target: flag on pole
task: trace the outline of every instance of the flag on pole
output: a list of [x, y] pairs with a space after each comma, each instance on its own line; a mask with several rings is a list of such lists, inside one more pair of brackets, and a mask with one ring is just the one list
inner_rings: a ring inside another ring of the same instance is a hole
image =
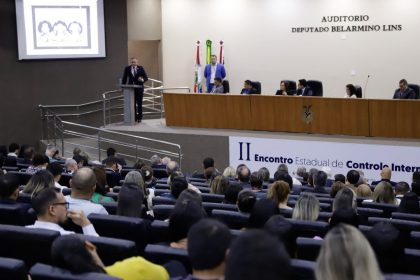
[[210, 64], [211, 63], [212, 47], [212, 42], [211, 40], [207, 40], [206, 43], [206, 64]]
[[195, 69], [195, 73], [194, 92], [197, 93], [201, 93], [202, 91], [201, 83], [202, 79], [201, 69], [200, 54], [200, 41], [197, 41], [196, 44], [196, 50]]
[[225, 64], [224, 57], [224, 42], [222, 41], [220, 41], [220, 45], [219, 60], [219, 64], [223, 64], [223, 65]]

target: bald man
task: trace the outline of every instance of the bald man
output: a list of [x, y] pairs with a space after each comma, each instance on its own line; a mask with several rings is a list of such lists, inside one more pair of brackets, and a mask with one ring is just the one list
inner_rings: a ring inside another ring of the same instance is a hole
[[372, 182], [372, 186], [376, 185], [383, 181], [384, 182], [390, 183], [393, 186], [391, 187], [395, 187], [396, 186], [396, 182], [391, 181], [392, 172], [390, 168], [389, 167], [385, 167], [380, 171], [381, 180], [376, 181]]

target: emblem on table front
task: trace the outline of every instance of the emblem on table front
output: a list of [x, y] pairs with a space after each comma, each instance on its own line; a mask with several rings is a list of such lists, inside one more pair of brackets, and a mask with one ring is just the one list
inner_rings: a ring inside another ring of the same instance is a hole
[[305, 124], [309, 124], [313, 121], [314, 117], [314, 113], [311, 108], [313, 106], [309, 105], [303, 105], [302, 118], [303, 122], [307, 123]]

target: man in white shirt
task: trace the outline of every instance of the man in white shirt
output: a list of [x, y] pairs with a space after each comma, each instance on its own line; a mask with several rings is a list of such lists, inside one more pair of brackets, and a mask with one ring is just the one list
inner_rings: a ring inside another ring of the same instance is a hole
[[66, 202], [64, 197], [60, 190], [56, 188], [46, 188], [38, 193], [35, 197], [32, 198], [32, 205], [37, 215], [37, 220], [34, 225], [26, 226], [30, 228], [40, 228], [58, 231], [62, 235], [71, 234], [75, 233], [64, 229], [59, 225], [65, 222], [67, 218], [71, 219], [74, 223], [82, 227], [83, 233], [86, 235], [99, 236], [96, 232], [93, 226], [84, 213], [80, 210], [68, 210], [68, 202]]
[[81, 210], [88, 216], [92, 213], [103, 214], [109, 214], [106, 210], [102, 205], [94, 203], [90, 201], [95, 189], [96, 185], [96, 177], [94, 172], [89, 167], [83, 167], [85, 168], [78, 169], [73, 175], [72, 179], [70, 180], [70, 184], [72, 191], [70, 196], [65, 196], [66, 201], [69, 202], [69, 209], [72, 210], [78, 209]]

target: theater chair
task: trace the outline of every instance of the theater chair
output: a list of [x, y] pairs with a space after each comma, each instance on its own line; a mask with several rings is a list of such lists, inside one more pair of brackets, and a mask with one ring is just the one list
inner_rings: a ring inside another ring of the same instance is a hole
[[0, 239], [3, 243], [0, 247], [0, 256], [19, 259], [24, 261], [27, 267], [30, 267], [37, 262], [40, 262], [50, 264], [51, 260], [50, 253], [51, 249], [51, 245], [55, 238], [59, 236], [59, 232], [44, 229], [28, 228], [10, 225], [0, 225]]
[[324, 237], [326, 234], [329, 228], [329, 224], [326, 222], [316, 221], [296, 220], [290, 219], [286, 219], [292, 223], [292, 227], [294, 231], [298, 237], [307, 237], [312, 238], [316, 236]]
[[[320, 211], [325, 212], [331, 212], [332, 208], [330, 203], [319, 203], [320, 205]], [[288, 206], [294, 208], [297, 202], [298, 201], [291, 200], [290, 199], [287, 203]]]
[[148, 242], [148, 231], [150, 226], [149, 221], [140, 218], [128, 217], [112, 215], [91, 214], [87, 217], [91, 222], [100, 236], [103, 236], [135, 241], [137, 248], [139, 254], [142, 254], [146, 245]]
[[417, 84], [408, 84], [408, 87], [414, 90], [415, 94], [415, 99], [419, 99], [420, 97], [420, 86]]
[[366, 237], [368, 233], [369, 233], [372, 228], [371, 226], [363, 225], [359, 225], [358, 228], [360, 232], [362, 232], [365, 237]]
[[232, 211], [237, 212], [238, 210], [236, 204], [231, 204], [217, 203], [207, 202], [203, 202], [202, 205], [208, 215], [211, 216], [212, 210], [215, 209], [228, 211]]
[[398, 230], [407, 232], [416, 231], [420, 231], [420, 222], [403, 220], [397, 219], [380, 218], [376, 217], [369, 217], [368, 220], [369, 225], [373, 225], [377, 223], [384, 222], [390, 223], [395, 226]]
[[187, 177], [187, 181], [192, 184], [194, 185], [194, 181], [195, 182], [205, 183], [206, 181], [206, 179], [201, 178]]
[[292, 278], [290, 279], [297, 280], [315, 280], [315, 267], [316, 263], [314, 262], [304, 260], [292, 259], [291, 262], [292, 274]]
[[32, 174], [29, 174], [24, 172], [14, 171], [7, 172], [15, 175], [19, 178], [19, 185], [26, 185], [32, 176]]
[[329, 222], [330, 218], [331, 218], [333, 213], [331, 212], [320, 212], [318, 217], [317, 221]]
[[297, 248], [297, 258], [299, 259], [312, 261], [316, 261], [317, 258], [321, 249], [323, 242], [323, 240], [318, 240], [311, 238], [298, 237], [296, 240]]
[[173, 260], [181, 262], [185, 267], [188, 272], [192, 271], [191, 265], [189, 259], [187, 250], [183, 249], [176, 248], [172, 248], [168, 246], [162, 245], [148, 244], [145, 249], [145, 258], [149, 260], [154, 263], [163, 265], [168, 262]]
[[358, 98], [362, 98], [362, 90], [361, 86], [357, 85], [353, 86], [355, 87], [355, 91], [357, 99]]
[[17, 204], [0, 204], [0, 224], [18, 225], [23, 226], [31, 224], [33, 224], [36, 218], [28, 213], [28, 211], [30, 208], [30, 204], [24, 203], [19, 203]]
[[98, 254], [103, 262], [105, 266], [111, 265], [118, 261], [135, 256], [139, 255], [136, 246], [135, 242], [128, 240], [119, 239], [115, 238], [104, 237], [100, 237], [84, 235], [80, 235], [83, 239], [89, 241], [96, 246]]
[[[113, 277], [103, 273], [93, 273], [73, 274], [67, 270], [45, 264], [37, 263], [30, 270], [31, 279], [34, 280], [117, 280], [121, 278]], [[14, 279], [13, 277], [9, 279]]]
[[419, 280], [420, 278], [420, 277], [416, 275], [402, 274], [394, 273], [392, 274], [384, 274], [384, 279], [387, 280]]
[[256, 89], [256, 90], [255, 94], [261, 94], [261, 83], [258, 81], [251, 81], [251, 83], [252, 87]]
[[392, 214], [392, 218], [395, 219], [407, 220], [420, 222], [420, 214], [403, 213], [397, 212], [393, 212]]
[[116, 215], [118, 206], [118, 203], [116, 202], [101, 202], [100, 204], [105, 208], [110, 215]]
[[281, 80], [281, 82], [288, 83], [288, 95], [295, 95], [297, 91], [297, 86], [295, 81], [291, 80]]
[[168, 173], [167, 173], [166, 169], [153, 169], [153, 176], [158, 179], [166, 178], [168, 177]]
[[247, 226], [248, 220], [249, 220], [249, 216], [242, 213], [230, 211], [220, 210], [214, 209], [213, 211], [212, 209], [211, 217], [219, 220], [224, 223], [231, 229], [241, 229]]
[[383, 210], [378, 209], [368, 208], [357, 207], [357, 211], [358, 215], [359, 215], [366, 218], [366, 219], [370, 217], [383, 217]]
[[209, 183], [205, 182], [200, 182], [194, 181], [196, 182], [191, 182], [192, 185], [196, 187], [205, 187], [209, 188]]
[[323, 85], [321, 81], [315, 80], [308, 80], [307, 83], [307, 85], [311, 88], [313, 92], [313, 96], [323, 96]]
[[25, 193], [20, 192], [18, 197], [16, 201], [18, 202], [31, 204], [31, 194]]
[[164, 221], [155, 220], [151, 223], [150, 230], [150, 242], [148, 242], [154, 244], [152, 243], [170, 242], [169, 231], [169, 223]]
[[153, 187], [156, 189], [160, 189], [169, 190], [170, 188], [168, 184], [166, 183], [158, 183]]
[[230, 91], [230, 87], [229, 82], [228, 80], [224, 80], [222, 81], [223, 89], [224, 89], [223, 93], [229, 93]]
[[156, 197], [157, 196], [160, 196], [166, 193], [168, 193], [171, 191], [168, 189], [155, 189], [154, 193]]
[[210, 193], [210, 188], [208, 187], [197, 187], [198, 191], [199, 189], [201, 193], [206, 193], [206, 194]]
[[285, 218], [292, 218], [293, 209], [279, 209], [281, 215]]
[[[420, 269], [419, 265], [420, 261], [420, 250], [414, 249], [405, 248], [404, 251], [404, 272], [411, 274], [420, 275]], [[419, 278], [417, 275], [417, 279]]]
[[[171, 198], [158, 196], [156, 196], [152, 198], [152, 204], [155, 205], [162, 205], [160, 204], [169, 205], [174, 205], [176, 202], [176, 200]], [[155, 193], [156, 195], [156, 192]]]
[[28, 280], [27, 273], [28, 275], [27, 270], [25, 266], [25, 263], [21, 260], [14, 259], [10, 258], [4, 258], [0, 257], [0, 278], [3, 279], [24, 280]]
[[214, 194], [206, 193], [202, 193], [201, 195], [203, 203], [204, 202], [208, 202], [219, 203], [223, 202], [224, 198], [224, 195]]
[[387, 218], [390, 218], [393, 212], [395, 212], [398, 210], [398, 206], [396, 205], [381, 203], [372, 202], [368, 202], [364, 201], [363, 203], [362, 201], [362, 207], [367, 208], [371, 208], [383, 210], [383, 216]]
[[16, 166], [2, 166], [2, 169], [8, 172], [13, 171], [14, 171], [18, 172], [19, 170], [20, 169]]
[[164, 220], [168, 219], [171, 213], [175, 206], [173, 205], [159, 204], [161, 205], [156, 205], [153, 207], [153, 211], [155, 219], [160, 220]]

